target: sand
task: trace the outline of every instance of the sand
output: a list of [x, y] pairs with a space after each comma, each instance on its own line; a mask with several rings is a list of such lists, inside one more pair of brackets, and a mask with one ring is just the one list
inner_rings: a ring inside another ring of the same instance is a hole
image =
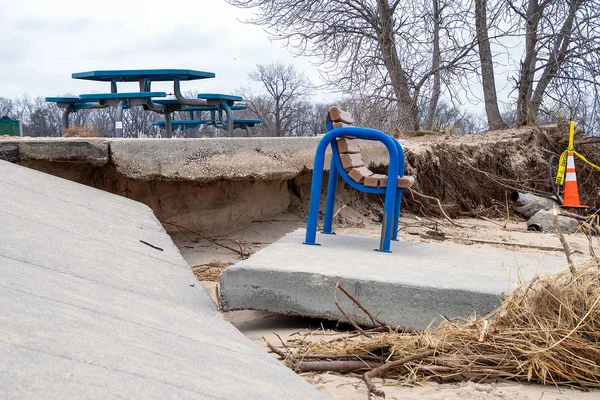
[[[563, 252], [559, 241], [555, 234], [528, 232], [524, 221], [464, 219], [459, 221], [463, 228], [452, 226], [448, 222], [409, 216], [402, 218], [399, 240], [418, 242], [434, 241], [427, 234], [432, 228], [445, 233], [447, 239], [440, 243], [450, 246], [456, 243], [467, 244], [483, 248], [496, 247], [534, 253]], [[222, 247], [188, 232], [184, 235], [180, 232], [172, 233], [173, 239], [190, 265], [202, 279], [211, 279], [218, 275], [219, 270], [241, 259], [240, 252], [245, 256], [275, 241], [287, 233], [305, 225], [305, 220], [293, 214], [284, 213], [265, 221], [258, 221], [226, 235], [210, 236], [214, 241], [227, 247]], [[600, 392], [584, 392], [577, 390], [513, 382], [502, 382], [481, 384], [470, 382], [451, 384], [438, 384], [431, 382], [412, 387], [401, 387], [379, 381], [378, 386], [382, 385], [388, 399], [520, 399], [524, 400], [555, 399], [600, 399]], [[316, 330], [329, 334], [342, 334], [346, 326], [339, 326], [336, 322], [317, 319], [284, 316], [266, 312], [246, 310], [225, 313], [226, 317], [243, 333], [266, 351], [266, 341], [277, 344], [298, 335], [310, 334]], [[360, 377], [328, 373], [309, 373], [302, 376], [331, 399], [367, 399], [367, 390]], [[380, 225], [366, 218], [361, 222], [336, 228], [338, 233], [375, 237], [379, 236]], [[584, 234], [568, 234], [567, 239], [576, 262], [582, 262], [589, 258], [590, 243]], [[217, 281], [200, 281], [216, 302]], [[600, 240], [596, 237], [592, 241], [593, 248], [600, 254]], [[209, 272], [203, 276], [198, 271]]]

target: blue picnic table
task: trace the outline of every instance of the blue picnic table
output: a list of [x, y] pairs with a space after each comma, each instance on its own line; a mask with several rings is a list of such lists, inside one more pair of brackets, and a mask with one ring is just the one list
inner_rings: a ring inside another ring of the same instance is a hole
[[[183, 69], [145, 69], [143, 70], [104, 70], [73, 73], [71, 78], [104, 82], [110, 82], [110, 93], [92, 94], [86, 94], [80, 95], [80, 99], [97, 102], [102, 105], [106, 104], [116, 108], [115, 117], [115, 128], [117, 137], [123, 137], [122, 117], [124, 109], [141, 105], [144, 109], [164, 114], [166, 123], [166, 136], [170, 138], [172, 130], [170, 123], [171, 119], [172, 107], [155, 103], [152, 98], [167, 97], [165, 92], [152, 92], [151, 84], [158, 81], [163, 82], [169, 81], [174, 82], [174, 91], [180, 91], [180, 81], [187, 81], [214, 78], [215, 74], [211, 72]], [[120, 82], [139, 82], [139, 92], [119, 93], [117, 85]]]
[[[63, 108], [63, 130], [68, 129], [68, 118], [70, 113], [83, 109], [110, 107], [115, 107], [115, 131], [117, 137], [123, 137], [123, 110], [140, 105], [146, 110], [153, 111], [164, 115], [164, 122], [158, 125], [165, 126], [165, 137], [171, 137], [173, 128], [171, 114], [176, 111], [189, 111], [193, 121], [193, 111], [211, 111], [210, 124], [227, 131], [229, 135], [233, 135], [233, 130], [240, 127], [249, 131], [254, 124], [262, 122], [255, 120], [235, 120], [233, 111], [245, 108], [235, 103], [243, 100], [238, 96], [212, 93], [199, 95], [194, 99], [185, 98], [181, 93], [181, 81], [187, 81], [212, 78], [216, 75], [211, 72], [183, 69], [143, 69], [141, 70], [104, 70], [73, 73], [71, 78], [110, 83], [110, 92], [83, 94], [78, 97], [47, 97], [46, 101], [56, 103], [58, 107]], [[173, 92], [176, 99], [168, 99], [166, 92], [152, 92], [152, 82], [164, 82], [168, 81], [173, 82]], [[119, 92], [117, 84], [121, 82], [139, 82], [139, 92]], [[188, 124], [176, 124], [180, 126]]]

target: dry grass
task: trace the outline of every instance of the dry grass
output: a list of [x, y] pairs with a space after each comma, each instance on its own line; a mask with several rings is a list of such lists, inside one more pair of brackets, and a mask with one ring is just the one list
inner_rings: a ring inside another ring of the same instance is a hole
[[203, 281], [211, 281], [218, 282], [223, 269], [234, 263], [227, 263], [219, 261], [213, 261], [209, 263], [193, 266], [192, 269], [198, 280]]
[[72, 127], [67, 129], [64, 135], [64, 137], [97, 137], [97, 134], [86, 127], [78, 126], [74, 127]]
[[[416, 333], [389, 332], [372, 333], [370, 337], [356, 336], [325, 341], [305, 341], [288, 356], [286, 362], [295, 368], [311, 360], [334, 360], [347, 359], [378, 360], [381, 365], [432, 350], [433, 354], [388, 370], [383, 375], [400, 383], [410, 383], [432, 379], [441, 382], [472, 380], [481, 381], [500, 379], [511, 379], [545, 384], [573, 386], [585, 389], [600, 387], [600, 284], [600, 260], [594, 258], [573, 275], [568, 270], [557, 276], [534, 280], [530, 283], [519, 287], [491, 314], [483, 318], [471, 320], [461, 324], [444, 322], [439, 329]], [[370, 370], [364, 365], [362, 371]]]

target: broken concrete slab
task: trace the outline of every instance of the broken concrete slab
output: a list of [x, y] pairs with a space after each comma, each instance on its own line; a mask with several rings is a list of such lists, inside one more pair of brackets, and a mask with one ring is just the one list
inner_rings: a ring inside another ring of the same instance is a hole
[[[422, 330], [441, 321], [442, 316], [449, 318], [465, 318], [474, 313], [481, 315], [491, 311], [500, 303], [500, 297], [512, 291], [519, 280], [527, 281], [537, 274], [557, 274], [567, 266], [563, 257], [538, 253], [522, 253], [500, 249], [442, 243], [392, 242], [392, 254], [372, 251], [378, 247], [378, 239], [337, 235], [318, 235], [319, 246], [303, 245], [305, 230], [299, 229], [242, 261], [224, 270], [221, 277], [221, 307], [226, 310], [251, 309], [339, 320], [343, 319], [333, 300], [335, 284], [339, 282], [368, 309], [389, 325], [415, 330]], [[340, 302], [352, 319], [366, 325], [372, 324], [369, 318], [340, 293]]]
[[[12, 155], [8, 161], [15, 162], [25, 162], [30, 160], [54, 162], [68, 162], [85, 163], [97, 166], [105, 165], [109, 162], [108, 140], [103, 138], [27, 138], [23, 139], [4, 140], [0, 141], [0, 151]], [[19, 152], [15, 155], [15, 147]], [[0, 159], [5, 159], [5, 157], [0, 157]]]
[[[12, 164], [0, 160], [0, 224], [2, 228], [2, 244], [0, 248], [0, 398], [190, 398], [297, 398], [324, 398], [315, 389], [273, 357], [261, 350], [232, 326], [222, 315], [196, 280], [191, 270], [149, 208], [137, 202]], [[147, 241], [152, 247], [139, 241]]]

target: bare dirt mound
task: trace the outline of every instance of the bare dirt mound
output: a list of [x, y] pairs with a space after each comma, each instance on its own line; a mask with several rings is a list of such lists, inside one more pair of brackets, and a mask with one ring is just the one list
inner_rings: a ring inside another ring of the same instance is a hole
[[[559, 156], [568, 146], [568, 126], [549, 125], [545, 126], [490, 132], [480, 135], [458, 135], [412, 140], [406, 144], [407, 173], [415, 175], [417, 180], [414, 188], [419, 192], [439, 198], [452, 216], [469, 215], [480, 210], [490, 211], [505, 215], [507, 196], [512, 191], [537, 191], [552, 194], [548, 176], [548, 162], [551, 155]], [[596, 206], [600, 203], [599, 194], [600, 173], [582, 162], [576, 161], [581, 203], [591, 206]], [[578, 134], [575, 141], [576, 148], [593, 163], [600, 164], [600, 146]], [[422, 199], [412, 198], [409, 193], [406, 205], [410, 210], [424, 212], [435, 212], [435, 205], [423, 203]], [[558, 161], [554, 160], [551, 173], [555, 176]]]

